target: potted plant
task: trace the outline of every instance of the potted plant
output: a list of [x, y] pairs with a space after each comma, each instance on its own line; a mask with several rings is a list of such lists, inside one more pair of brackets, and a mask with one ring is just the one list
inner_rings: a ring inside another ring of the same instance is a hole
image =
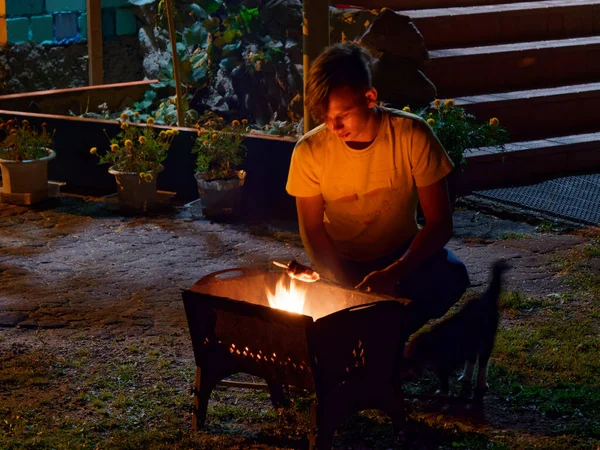
[[101, 164], [106, 163], [110, 164], [109, 173], [115, 175], [118, 191], [119, 204], [123, 208], [145, 212], [157, 205], [157, 176], [163, 169], [162, 162], [166, 159], [168, 150], [175, 135], [179, 133], [177, 129], [158, 130], [154, 125], [154, 118], [148, 118], [145, 125], [139, 123], [139, 114], [126, 112], [121, 115], [120, 121], [121, 132], [114, 138], [109, 138], [110, 146], [102, 155], [95, 146], [89, 152], [98, 156]]
[[[417, 115], [426, 120], [450, 157], [454, 164], [455, 168], [448, 177], [448, 185], [451, 203], [455, 203], [458, 178], [462, 167], [466, 162], [466, 154], [469, 150], [484, 147], [493, 147], [500, 151], [504, 151], [504, 146], [509, 140], [509, 134], [505, 127], [501, 126], [497, 118], [492, 118], [485, 122], [478, 122], [475, 116], [466, 112], [463, 108], [456, 106], [454, 100], [450, 99], [445, 100], [435, 99], [430, 108], [425, 108], [417, 112]], [[406, 106], [403, 110], [411, 113], [410, 107]]]
[[41, 131], [36, 130], [27, 120], [12, 119], [4, 122], [0, 118], [0, 129], [5, 136], [0, 143], [0, 163], [3, 186], [2, 192], [7, 199], [16, 203], [31, 204], [47, 198], [48, 194], [48, 161], [56, 157], [56, 153], [49, 148], [52, 143], [53, 133], [47, 132], [46, 123], [42, 123]]
[[192, 150], [196, 155], [196, 178], [202, 210], [206, 216], [232, 213], [240, 206], [242, 189], [246, 176], [246, 171], [242, 169], [246, 154], [246, 149], [243, 143], [245, 134], [249, 131], [247, 120], [227, 122], [221, 117], [210, 111], [206, 111], [201, 117], [196, 127], [198, 131]]

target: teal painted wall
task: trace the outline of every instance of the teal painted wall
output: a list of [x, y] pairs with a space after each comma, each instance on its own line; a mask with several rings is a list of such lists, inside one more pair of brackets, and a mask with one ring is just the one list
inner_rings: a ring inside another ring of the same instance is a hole
[[[48, 44], [49, 43], [58, 43], [65, 44], [87, 40], [87, 23], [86, 0], [6, 0], [7, 30], [7, 43], [31, 42]], [[137, 34], [138, 26], [136, 19], [135, 10], [127, 0], [101, 0], [103, 37], [131, 35]]]

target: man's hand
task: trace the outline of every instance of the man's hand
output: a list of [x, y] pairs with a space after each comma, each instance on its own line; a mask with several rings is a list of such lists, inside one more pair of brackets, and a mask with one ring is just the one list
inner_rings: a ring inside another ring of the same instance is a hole
[[368, 292], [383, 294], [396, 297], [396, 284], [403, 279], [410, 271], [409, 267], [403, 259], [401, 259], [396, 261], [384, 269], [378, 271], [374, 271], [368, 274], [355, 288], [360, 290], [364, 290]]
[[367, 291], [367, 292], [383, 294], [391, 296], [395, 296], [395, 287], [397, 283], [397, 279], [387, 268], [382, 270], [369, 273], [355, 288], [361, 290]]

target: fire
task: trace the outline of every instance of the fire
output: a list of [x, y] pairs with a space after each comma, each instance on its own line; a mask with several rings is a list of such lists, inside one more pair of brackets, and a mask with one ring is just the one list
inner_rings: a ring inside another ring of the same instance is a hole
[[269, 289], [267, 289], [267, 297], [271, 307], [288, 311], [300, 314], [303, 314], [306, 293], [306, 289], [302, 289], [297, 281], [290, 279], [290, 283], [289, 288], [285, 286], [284, 280], [286, 280], [287, 276], [282, 276], [282, 277], [276, 286], [275, 293], [271, 293]]

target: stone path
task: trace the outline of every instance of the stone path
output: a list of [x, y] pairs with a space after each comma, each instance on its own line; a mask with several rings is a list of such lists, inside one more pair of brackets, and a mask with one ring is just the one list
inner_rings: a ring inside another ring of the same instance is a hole
[[[201, 219], [189, 208], [173, 209], [170, 213], [149, 217], [126, 217], [110, 211], [97, 200], [64, 196], [45, 207], [32, 209], [0, 203], [0, 328], [23, 329], [86, 329], [99, 336], [172, 333], [179, 335], [188, 331], [179, 290], [190, 287], [202, 276], [220, 269], [238, 267], [270, 267], [270, 261], [295, 259], [308, 263], [296, 231], [287, 224], [246, 226], [214, 223]], [[540, 234], [530, 225], [499, 219], [472, 211], [455, 212], [455, 236], [448, 245], [468, 266], [474, 288], [482, 290], [490, 263], [498, 258], [508, 258], [513, 267], [508, 276], [508, 289], [540, 296], [566, 292], [548, 256], [551, 252], [584, 243], [584, 238], [572, 235]], [[514, 239], [501, 239], [512, 235]]]

